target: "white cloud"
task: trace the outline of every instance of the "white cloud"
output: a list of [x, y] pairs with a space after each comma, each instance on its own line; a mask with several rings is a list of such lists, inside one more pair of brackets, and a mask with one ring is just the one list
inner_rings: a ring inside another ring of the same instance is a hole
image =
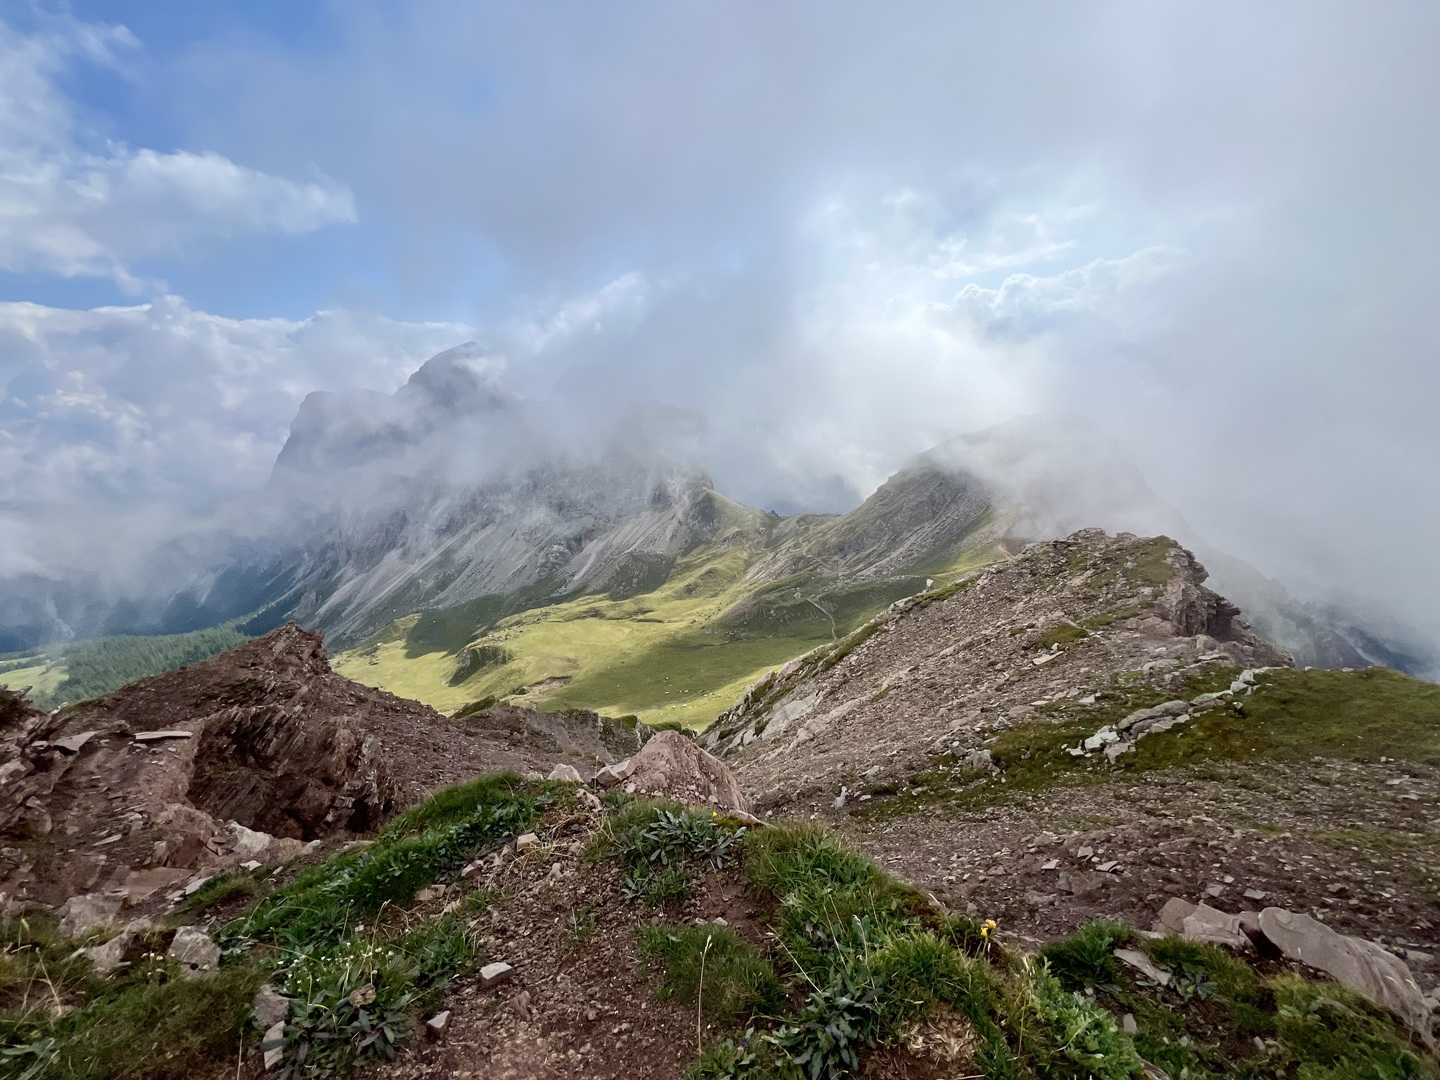
[[0, 22], [0, 269], [16, 272], [109, 278], [131, 291], [142, 287], [133, 264], [147, 258], [185, 256], [203, 241], [249, 233], [301, 233], [356, 220], [355, 200], [349, 189], [322, 176], [298, 181], [248, 168], [214, 152], [161, 152], [106, 140], [85, 129], [59, 81], [73, 67], [83, 63], [121, 70], [140, 45], [127, 28], [84, 23], [65, 16], [49, 16], [29, 35]]
[[[207, 514], [227, 500], [262, 486], [301, 399], [312, 390], [370, 387], [393, 391], [427, 357], [475, 333], [464, 324], [401, 322], [352, 311], [325, 311], [303, 320], [226, 318], [190, 308], [180, 297], [168, 296], [136, 306], [69, 310], [28, 303], [0, 303], [0, 474], [8, 478], [0, 512], [23, 513], [27, 526], [8, 536], [14, 560], [61, 564], [70, 552], [93, 556], [97, 529], [117, 514], [150, 515], [158, 532], [179, 514]], [[76, 513], [90, 523], [82, 535], [64, 537]]]

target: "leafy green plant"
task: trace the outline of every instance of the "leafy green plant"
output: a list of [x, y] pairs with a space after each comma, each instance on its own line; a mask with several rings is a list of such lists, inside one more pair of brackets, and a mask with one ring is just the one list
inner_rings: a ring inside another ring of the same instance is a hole
[[803, 1007], [793, 1020], [780, 1026], [769, 1038], [794, 1067], [810, 1080], [842, 1076], [858, 1069], [860, 1051], [877, 1040], [880, 1033], [879, 1020], [880, 1009], [873, 984], [858, 967], [844, 967], [833, 981], [810, 992]]
[[1031, 1059], [1040, 1075], [1060, 1077], [1081, 1076], [1097, 1080], [1129, 1080], [1141, 1070], [1141, 1062], [1131, 1040], [1120, 1032], [1112, 1015], [1081, 995], [1065, 989], [1043, 960], [1028, 964], [1013, 990], [1010, 1003], [1011, 1020], [1019, 1025], [1021, 1050]]
[[689, 876], [681, 866], [672, 866], [656, 869], [643, 865], [627, 872], [622, 879], [620, 887], [622, 894], [626, 899], [645, 902], [655, 907], [662, 907], [668, 904], [683, 902], [690, 894], [692, 886]]
[[714, 816], [691, 810], [676, 808], [658, 808], [648, 822], [631, 828], [618, 838], [618, 847], [623, 859], [630, 864], [668, 865], [689, 860], [700, 861], [718, 870], [733, 860], [738, 851], [737, 845], [746, 832], [745, 827], [733, 828], [723, 824]]

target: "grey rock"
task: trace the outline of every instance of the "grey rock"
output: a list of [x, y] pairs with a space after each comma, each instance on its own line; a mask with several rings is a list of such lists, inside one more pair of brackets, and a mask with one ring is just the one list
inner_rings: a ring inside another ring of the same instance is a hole
[[274, 986], [267, 983], [258, 989], [252, 1004], [252, 1011], [257, 1027], [268, 1030], [278, 1023], [282, 1024], [287, 1017], [290, 1003], [289, 999], [280, 994]]
[[123, 965], [125, 957], [136, 937], [150, 930], [153, 926], [149, 919], [141, 918], [130, 922], [114, 936], [102, 944], [82, 950], [92, 964], [96, 974], [103, 976], [108, 976]]
[[577, 769], [572, 765], [562, 763], [554, 766], [546, 778], [547, 780], [574, 783], [583, 783], [583, 778]]
[[94, 729], [52, 741], [51, 745], [73, 754], [78, 754], [83, 747], [98, 733]]
[[1157, 929], [1194, 941], [1215, 944], [1236, 949], [1247, 949], [1251, 941], [1242, 928], [1247, 915], [1234, 915], [1204, 904], [1193, 904], [1179, 898], [1170, 898], [1161, 909]]
[[1415, 1032], [1430, 1041], [1430, 1008], [1419, 986], [1404, 961], [1375, 943], [1356, 937], [1341, 934], [1310, 916], [1268, 906], [1259, 913], [1259, 929], [1285, 956], [1328, 974], [1338, 982], [1393, 1013]]
[[1128, 949], [1116, 949], [1113, 954], [1116, 958], [1138, 972], [1151, 981], [1161, 986], [1169, 986], [1172, 977], [1169, 973], [1156, 966], [1145, 953], [1138, 950]]
[[451, 1010], [443, 1010], [427, 1020], [425, 1025], [427, 1037], [438, 1040], [443, 1038], [447, 1030], [451, 1017]]
[[631, 763], [630, 759], [608, 765], [598, 771], [591, 781], [595, 786], [603, 788], [613, 787], [625, 781], [630, 773]]
[[1188, 711], [1190, 705], [1188, 701], [1176, 699], [1155, 706], [1136, 710], [1129, 714], [1115, 725], [1116, 731], [1125, 732], [1146, 720], [1156, 720], [1172, 716], [1177, 716]]
[[107, 928], [112, 925], [122, 905], [122, 897], [91, 893], [69, 897], [59, 909], [61, 933], [69, 937], [80, 937], [94, 930]]
[[168, 952], [169, 957], [177, 961], [187, 974], [195, 975], [215, 970], [218, 966], [221, 952], [219, 947], [203, 930], [193, 926], [186, 926], [177, 930]]
[[151, 731], [136, 733], [133, 737], [136, 742], [144, 743], [174, 739], [185, 739], [192, 738], [194, 733], [190, 731], [175, 729], [159, 729]]
[[1138, 1024], [1135, 1017], [1132, 1013], [1127, 1012], [1122, 1016], [1121, 1023], [1121, 1029], [1124, 1034], [1134, 1037], [1138, 1033]]
[[261, 1044], [264, 1055], [263, 1063], [266, 1071], [275, 1070], [284, 1060], [285, 1022], [281, 1020], [273, 1024], [266, 1030]]
[[540, 842], [536, 833], [528, 832], [518, 836], [515, 841], [515, 847], [517, 852], [523, 852], [529, 850], [538, 846]]
[[480, 971], [480, 975], [483, 985], [488, 987], [496, 985], [510, 978], [513, 973], [513, 968], [510, 964], [502, 962], [493, 962], [482, 967]]

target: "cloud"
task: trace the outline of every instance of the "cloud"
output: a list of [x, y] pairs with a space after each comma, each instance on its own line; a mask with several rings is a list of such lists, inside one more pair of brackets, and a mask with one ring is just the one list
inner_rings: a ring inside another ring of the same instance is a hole
[[[435, 333], [434, 350], [474, 335], [508, 358], [507, 379], [578, 429], [650, 402], [693, 409], [706, 419], [695, 450], [729, 492], [782, 509], [843, 509], [912, 453], [955, 432], [1029, 413], [1076, 412], [1114, 441], [1211, 541], [1279, 576], [1354, 595], [1440, 632], [1440, 588], [1431, 566], [1440, 538], [1436, 284], [1440, 279], [1440, 144], [1430, 133], [1440, 74], [1428, 52], [1440, 33], [1440, 6], [1417, 0], [1364, 7], [1306, 0], [1193, 7], [1121, 1], [1087, 5], [824, 5], [387, 5], [357, 0], [331, 8], [322, 47], [301, 48], [255, 35], [215, 35], [146, 61], [162, 91], [150, 99], [200, 160], [169, 161], [167, 179], [116, 180], [140, 152], [95, 143], [55, 88], [56, 64], [136, 64], [137, 47], [116, 29], [6, 40], [6, 99], [0, 121], [35, 161], [113, 161], [96, 190], [130, 192], [137, 228], [100, 227], [72, 208], [47, 209], [57, 255], [22, 249], [30, 264], [136, 274], [137, 259], [250, 230], [298, 230], [365, 210], [365, 231], [390, 276], [374, 307], [400, 315], [437, 297], [470, 297], [463, 333]], [[51, 410], [56, 482], [197, 499], [261, 468], [301, 393], [322, 386], [396, 386], [394, 339], [353, 313], [347, 324], [237, 323], [190, 311], [153, 355], [138, 345], [134, 324], [165, 323], [159, 301], [147, 316], [70, 313], [48, 317], [49, 358], [6, 391]], [[203, 393], [239, 406], [194, 437], [200, 469], [166, 463], [164, 432]], [[184, 375], [183, 335], [193, 335], [213, 383]], [[108, 369], [111, 332], [131, 359]], [[178, 206], [173, 225], [153, 204]]]
[[163, 152], [104, 139], [85, 128], [60, 85], [73, 68], [87, 65], [122, 73], [141, 45], [125, 27], [83, 23], [67, 16], [49, 15], [28, 35], [0, 21], [0, 268], [11, 272], [109, 278], [132, 292], [147, 285], [136, 275], [135, 264], [148, 258], [189, 256], [204, 242], [251, 233], [301, 233], [356, 220], [355, 200], [349, 189], [321, 176], [298, 182], [241, 165], [217, 153], [182, 150]]
[[0, 303], [0, 473], [7, 478], [0, 511], [24, 523], [6, 536], [9, 560], [58, 572], [114, 555], [122, 564], [129, 555], [108, 526], [127, 522], [120, 536], [141, 532], [152, 545], [181, 523], [195, 524], [218, 514], [229, 502], [262, 488], [301, 399], [312, 390], [374, 387], [392, 391], [428, 356], [474, 333], [463, 324], [402, 322], [345, 310], [321, 312], [305, 320], [226, 318], [191, 308], [180, 297], [168, 296], [130, 307], [67, 310], [26, 303]]

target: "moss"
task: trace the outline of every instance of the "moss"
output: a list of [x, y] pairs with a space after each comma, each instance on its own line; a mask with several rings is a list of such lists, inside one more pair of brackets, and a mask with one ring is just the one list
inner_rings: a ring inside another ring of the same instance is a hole
[[1037, 636], [1036, 645], [1042, 648], [1047, 649], [1058, 646], [1063, 647], [1085, 638], [1089, 636], [1089, 632], [1080, 626], [1067, 621], [1060, 621], [1048, 627]]

